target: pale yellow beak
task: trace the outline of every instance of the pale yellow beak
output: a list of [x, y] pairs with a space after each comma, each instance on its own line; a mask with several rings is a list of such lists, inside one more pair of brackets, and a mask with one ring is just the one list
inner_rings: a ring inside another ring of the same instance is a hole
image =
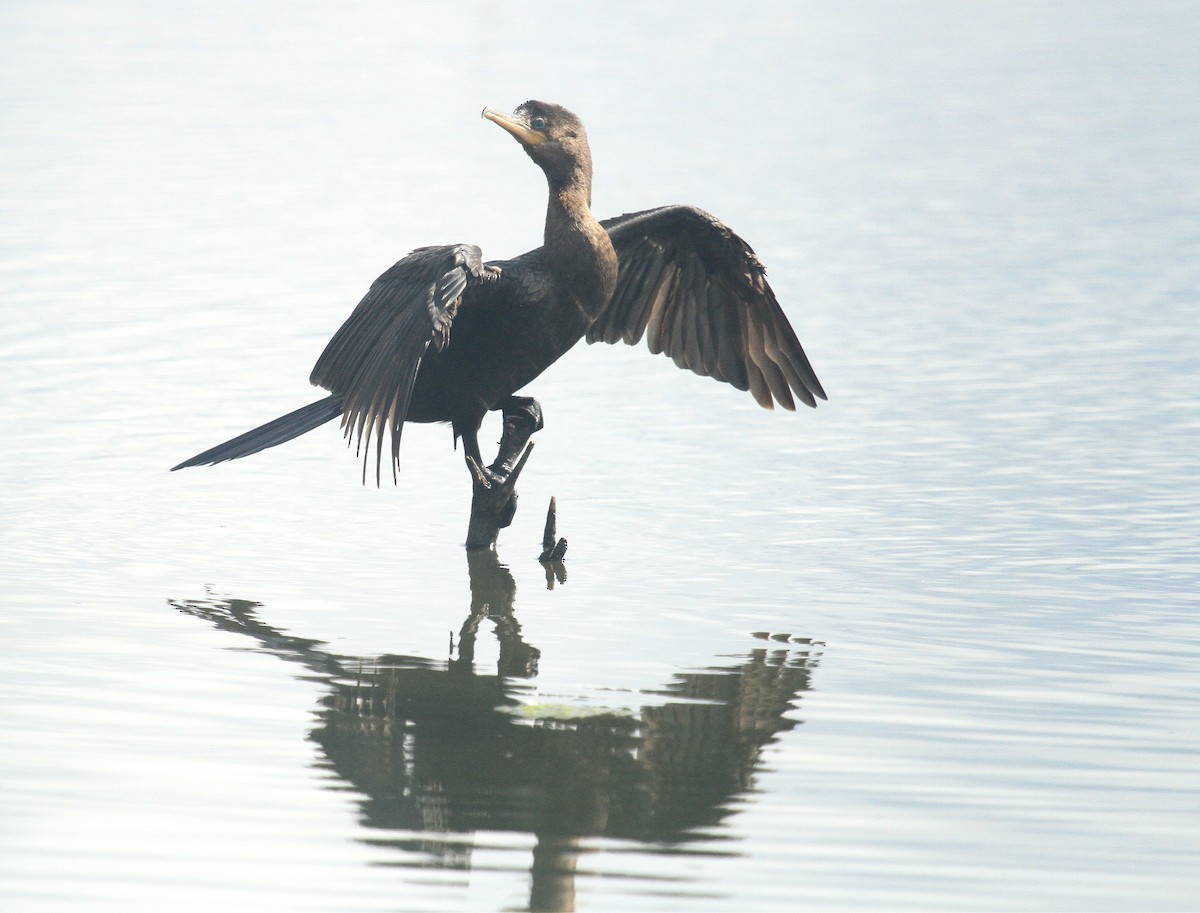
[[522, 119], [516, 115], [503, 113], [490, 107], [485, 107], [480, 116], [499, 125], [524, 145], [533, 146], [546, 142], [548, 138], [545, 133], [533, 129]]

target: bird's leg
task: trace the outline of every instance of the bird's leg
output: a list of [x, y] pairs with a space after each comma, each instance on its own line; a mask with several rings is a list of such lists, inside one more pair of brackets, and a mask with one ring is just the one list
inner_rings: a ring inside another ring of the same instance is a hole
[[507, 478], [515, 466], [532, 434], [544, 427], [542, 411], [539, 403], [531, 397], [510, 396], [501, 406], [504, 421], [502, 436], [496, 458], [489, 468], [494, 475], [502, 479]]
[[487, 467], [482, 466], [475, 434], [463, 434], [467, 462], [472, 474], [473, 490], [471, 517], [466, 544], [468, 548], [486, 548], [494, 545], [500, 529], [511, 524], [517, 508], [516, 482], [533, 446], [528, 439], [543, 426], [541, 407], [533, 398], [510, 396], [500, 407], [504, 417], [503, 431], [496, 459]]
[[463, 444], [464, 456], [470, 471], [474, 474], [477, 468], [483, 468], [483, 461], [478, 441], [478, 430], [469, 428], [457, 429]]

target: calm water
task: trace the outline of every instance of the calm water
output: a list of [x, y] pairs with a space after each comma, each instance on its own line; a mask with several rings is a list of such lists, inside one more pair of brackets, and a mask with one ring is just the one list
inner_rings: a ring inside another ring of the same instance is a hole
[[[1200, 320], [1200, 12], [1193, 3], [640, 5], [255, 5], [91, 3], [7, 3], [0, 12], [0, 233], [2, 493], [0, 497], [0, 907], [6, 910], [1182, 909], [1200, 906], [1200, 603]], [[744, 396], [633, 349], [579, 348], [533, 386], [548, 419], [522, 483], [522, 509], [492, 562], [462, 551], [470, 487], [444, 428], [410, 428], [399, 487], [368, 488], [332, 429], [237, 465], [167, 474], [177, 460], [305, 401], [312, 360], [373, 277], [415, 245], [466, 240], [501, 258], [537, 244], [543, 207], [542, 176], [478, 111], [535, 96], [564, 102], [587, 119], [597, 164], [596, 210], [605, 215], [680, 200], [713, 210], [754, 244], [832, 399], [815, 413], [768, 415]], [[550, 495], [572, 547], [560, 582], [534, 560]]]

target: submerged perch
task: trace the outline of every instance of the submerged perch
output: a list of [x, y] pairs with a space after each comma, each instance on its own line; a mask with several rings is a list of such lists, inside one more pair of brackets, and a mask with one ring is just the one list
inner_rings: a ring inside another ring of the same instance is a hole
[[549, 504], [542, 545], [543, 549], [539, 557], [540, 562], [561, 562], [567, 550], [567, 539], [557, 537], [557, 523], [556, 500], [552, 495]]

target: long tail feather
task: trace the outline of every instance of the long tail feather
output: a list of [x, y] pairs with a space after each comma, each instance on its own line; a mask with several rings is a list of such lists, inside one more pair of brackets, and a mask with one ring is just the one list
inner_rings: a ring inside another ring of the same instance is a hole
[[244, 457], [289, 441], [340, 416], [343, 410], [342, 400], [336, 396], [329, 396], [285, 415], [205, 451], [173, 467], [172, 471], [200, 465], [211, 465]]

